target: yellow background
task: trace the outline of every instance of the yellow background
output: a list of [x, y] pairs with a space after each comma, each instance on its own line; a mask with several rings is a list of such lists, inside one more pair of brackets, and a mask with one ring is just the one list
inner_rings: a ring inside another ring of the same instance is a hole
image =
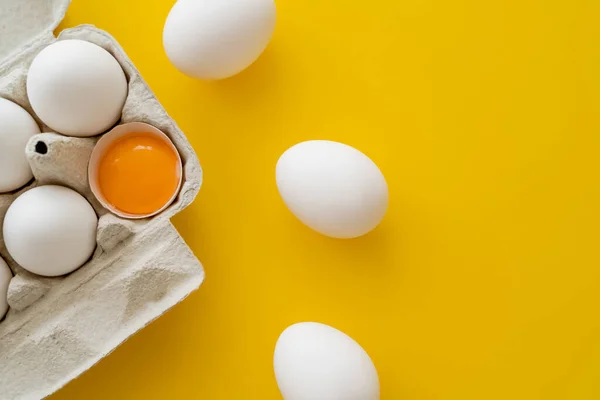
[[[162, 48], [162, 27], [173, 1], [74, 0], [61, 29], [89, 22], [114, 34], [195, 148], [205, 171], [205, 183], [196, 202], [173, 221], [205, 266], [207, 278], [201, 289], [51, 399], [280, 399], [272, 370], [272, 352], [279, 332], [294, 322], [309, 320], [324, 322], [347, 332], [368, 351], [379, 370], [383, 400], [458, 399], [600, 399], [600, 23], [600, 2], [593, 0], [278, 0], [278, 24], [270, 47], [255, 65], [234, 79], [210, 83], [189, 80], [170, 65]], [[368, 236], [350, 242], [327, 239], [302, 226], [286, 209], [275, 190], [274, 168], [279, 155], [292, 144], [309, 139], [336, 139], [361, 149], [379, 165], [390, 184], [390, 208], [382, 226]]]

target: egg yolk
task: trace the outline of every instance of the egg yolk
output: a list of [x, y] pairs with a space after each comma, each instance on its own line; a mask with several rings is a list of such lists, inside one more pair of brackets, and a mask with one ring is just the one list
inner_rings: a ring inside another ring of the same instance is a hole
[[98, 180], [99, 188], [105, 198], [112, 206], [121, 211], [131, 214], [147, 214], [152, 213], [160, 209], [168, 203], [178, 188], [180, 176], [178, 169], [179, 160], [176, 153], [168, 144], [149, 133], [134, 133], [121, 138], [113, 143], [106, 151], [100, 161], [98, 171]]

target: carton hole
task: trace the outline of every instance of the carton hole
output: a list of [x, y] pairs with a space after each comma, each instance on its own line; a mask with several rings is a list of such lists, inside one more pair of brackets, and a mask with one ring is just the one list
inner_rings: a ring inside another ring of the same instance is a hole
[[48, 150], [47, 144], [41, 141], [38, 141], [35, 145], [35, 152], [39, 154], [43, 155], [47, 154]]

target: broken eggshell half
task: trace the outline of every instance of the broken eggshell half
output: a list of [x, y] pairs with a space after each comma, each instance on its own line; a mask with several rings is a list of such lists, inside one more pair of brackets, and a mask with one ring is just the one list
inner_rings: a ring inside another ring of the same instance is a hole
[[[142, 122], [133, 122], [117, 126], [100, 138], [93, 150], [88, 167], [88, 177], [91, 190], [98, 201], [107, 209], [111, 212], [120, 217], [128, 219], [139, 219], [148, 218], [160, 213], [170, 206], [176, 199], [180, 191], [183, 179], [183, 174], [182, 161], [180, 155], [172, 141], [165, 133], [153, 126]], [[123, 211], [107, 200], [100, 187], [99, 170], [102, 159], [110, 147], [121, 139], [127, 136], [136, 133], [148, 134], [158, 139], [168, 146], [174, 153], [177, 158], [176, 172], [178, 181], [177, 186], [171, 197], [161, 208], [149, 213], [136, 214]]]

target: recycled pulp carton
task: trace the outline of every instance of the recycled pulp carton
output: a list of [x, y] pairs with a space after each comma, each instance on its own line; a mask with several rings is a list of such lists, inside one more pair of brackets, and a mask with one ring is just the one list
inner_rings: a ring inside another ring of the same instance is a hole
[[[0, 322], [0, 399], [38, 399], [48, 396], [91, 367], [129, 337], [179, 302], [200, 286], [204, 277], [203, 268], [170, 222], [170, 218], [193, 201], [201, 186], [202, 172], [197, 157], [185, 136], [165, 111], [117, 42], [109, 34], [90, 25], [84, 25], [63, 31], [57, 39], [52, 32], [63, 17], [71, 0], [0, 0], [0, 96], [21, 105], [33, 115], [44, 132], [33, 137], [27, 145], [26, 153], [35, 179], [25, 187], [13, 193], [0, 194], [0, 226], [12, 201], [22, 193], [39, 185], [56, 184], [72, 188], [88, 199], [98, 214], [97, 248], [91, 260], [75, 272], [61, 278], [44, 278], [29, 273], [15, 263], [6, 250], [0, 228], [0, 254], [12, 269], [14, 276], [10, 283], [8, 297], [10, 308], [4, 320]], [[81, 39], [97, 44], [111, 53], [121, 65], [128, 79], [128, 96], [119, 123], [140, 122], [151, 124], [166, 133], [176, 146], [182, 158], [184, 174], [182, 188], [175, 202], [161, 214], [146, 220], [124, 220], [110, 213], [99, 204], [91, 193], [87, 179], [87, 167], [91, 152], [98, 138], [73, 138], [53, 132], [39, 120], [31, 108], [26, 95], [26, 79], [28, 68], [36, 54], [53, 42], [66, 39]]]

